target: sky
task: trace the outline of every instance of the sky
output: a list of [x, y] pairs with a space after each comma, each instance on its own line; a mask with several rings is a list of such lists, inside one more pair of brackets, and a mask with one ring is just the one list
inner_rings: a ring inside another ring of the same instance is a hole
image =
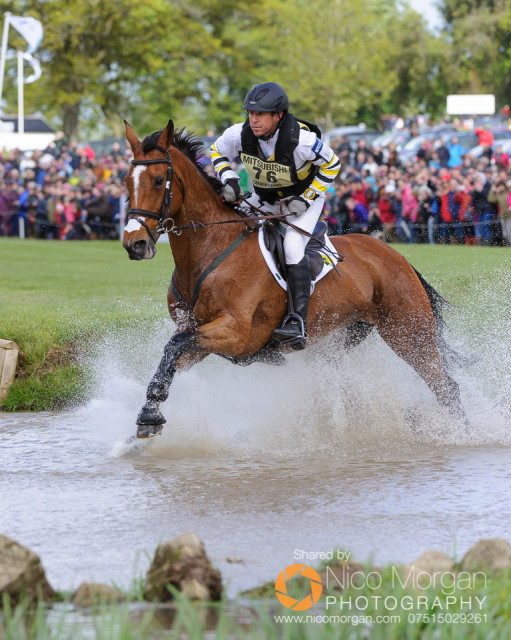
[[427, 21], [430, 28], [432, 30], [439, 27], [441, 22], [440, 15], [436, 7], [437, 0], [409, 0], [411, 7], [421, 14]]

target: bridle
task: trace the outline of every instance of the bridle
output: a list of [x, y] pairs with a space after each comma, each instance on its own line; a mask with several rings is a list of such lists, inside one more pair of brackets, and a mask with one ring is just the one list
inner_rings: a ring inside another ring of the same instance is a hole
[[[149, 236], [156, 245], [157, 239], [144, 220], [137, 216], [158, 220], [158, 225], [154, 232], [155, 234], [172, 233], [178, 236], [181, 235], [182, 230], [191, 229], [195, 232], [199, 229], [222, 224], [243, 223], [249, 232], [255, 231], [259, 226], [259, 221], [274, 220], [279, 219], [303, 235], [312, 238], [311, 234], [286, 220], [293, 213], [283, 213], [283, 201], [281, 201], [281, 213], [267, 215], [264, 211], [249, 203], [249, 207], [260, 215], [250, 217], [245, 216], [232, 220], [223, 220], [205, 223], [193, 221], [186, 225], [176, 226], [174, 219], [169, 216], [172, 200], [172, 182], [174, 175], [177, 179], [182, 191], [183, 201], [186, 193], [185, 186], [180, 176], [174, 172], [172, 158], [169, 150], [156, 145], [154, 149], [166, 154], [166, 158], [139, 160], [131, 159], [131, 164], [138, 165], [167, 164], [167, 170], [165, 188], [161, 209], [159, 214], [148, 210], [133, 208], [128, 209], [126, 220], [135, 220], [145, 228]], [[343, 255], [336, 253], [335, 257], [340, 261], [344, 260]], [[319, 241], [328, 253], [332, 253], [324, 244]], [[342, 277], [340, 273], [334, 265], [335, 270]], [[170, 221], [171, 227], [167, 226]]]
[[[153, 242], [156, 243], [156, 239], [144, 220], [137, 216], [142, 216], [146, 218], [150, 218], [158, 221], [158, 225], [153, 234], [171, 232], [175, 226], [174, 220], [168, 216], [171, 207], [172, 199], [172, 183], [174, 175], [178, 179], [184, 199], [185, 195], [185, 187], [183, 181], [177, 173], [174, 174], [172, 158], [170, 152], [156, 145], [155, 149], [166, 154], [167, 158], [140, 160], [131, 160], [131, 165], [140, 165], [167, 164], [167, 171], [165, 185], [165, 190], [160, 211], [159, 213], [137, 208], [129, 208], [126, 220], [136, 220], [145, 228]], [[170, 221], [172, 224], [170, 228], [166, 225]]]

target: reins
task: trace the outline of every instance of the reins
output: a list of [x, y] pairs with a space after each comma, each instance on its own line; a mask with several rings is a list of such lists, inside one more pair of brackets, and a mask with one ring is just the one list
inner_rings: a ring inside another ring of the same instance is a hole
[[[241, 201], [260, 214], [256, 216], [248, 216], [227, 220], [223, 220], [203, 223], [198, 221], [191, 220], [189, 224], [176, 226], [174, 219], [169, 216], [172, 200], [172, 183], [174, 175], [178, 180], [184, 200], [186, 193], [184, 182], [178, 174], [174, 172], [172, 158], [169, 150], [156, 145], [155, 149], [165, 154], [167, 158], [140, 160], [131, 159], [131, 164], [138, 165], [167, 164], [167, 171], [164, 196], [159, 214], [148, 210], [133, 208], [128, 209], [127, 221], [133, 219], [140, 223], [146, 230], [155, 244], [156, 239], [144, 220], [137, 216], [142, 216], [157, 220], [158, 224], [153, 234], [173, 233], [178, 236], [186, 229], [192, 229], [195, 233], [199, 229], [222, 224], [243, 223], [249, 231], [254, 231], [262, 225], [253, 226], [248, 223], [272, 220], [277, 220], [289, 226], [299, 233], [310, 238], [315, 237], [310, 233], [290, 222], [286, 218], [295, 214], [291, 212], [283, 213], [284, 202], [280, 201], [280, 214], [268, 214], [242, 197]], [[340, 254], [331, 250], [319, 239], [315, 238], [326, 252], [339, 261], [343, 261], [344, 257]], [[335, 271], [342, 276], [333, 263]], [[169, 220], [172, 226], [167, 228]], [[242, 212], [238, 211], [241, 217]]]

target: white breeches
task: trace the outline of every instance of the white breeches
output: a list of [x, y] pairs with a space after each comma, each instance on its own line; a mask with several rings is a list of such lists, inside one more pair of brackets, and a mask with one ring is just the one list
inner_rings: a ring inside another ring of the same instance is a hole
[[[298, 264], [304, 256], [306, 246], [310, 238], [301, 234], [290, 227], [283, 225], [285, 229], [284, 244], [284, 251], [287, 264]], [[306, 212], [300, 216], [293, 215], [286, 218], [294, 225], [312, 234], [322, 212], [325, 200], [324, 195], [314, 200]], [[266, 213], [275, 214], [280, 214], [280, 203], [279, 201], [272, 205], [266, 202], [262, 202], [254, 192], [246, 202], [247, 202], [261, 209]], [[258, 212], [251, 211], [255, 214]]]

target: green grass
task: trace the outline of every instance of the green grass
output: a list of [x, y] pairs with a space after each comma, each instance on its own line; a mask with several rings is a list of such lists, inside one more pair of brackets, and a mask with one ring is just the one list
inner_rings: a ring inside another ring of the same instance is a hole
[[43, 410], [63, 407], [86, 396], [87, 378], [76, 357], [87, 350], [96, 337], [115, 327], [139, 326], [141, 335], [154, 319], [166, 317], [166, 293], [173, 265], [170, 249], [166, 244], [159, 244], [157, 255], [152, 261], [131, 262], [119, 242], [57, 242], [0, 238], [0, 272], [3, 276], [0, 291], [0, 338], [14, 340], [22, 351], [20, 375], [10, 390], [4, 404], [6, 410]]
[[[19, 344], [22, 352], [20, 374], [8, 394], [3, 408], [7, 410], [46, 410], [64, 407], [87, 398], [87, 376], [80, 364], [80, 354], [86, 353], [98, 337], [111, 330], [132, 326], [140, 327], [140, 337], [156, 320], [167, 317], [165, 297], [173, 266], [170, 250], [166, 243], [159, 243], [156, 257], [152, 261], [131, 262], [119, 242], [57, 242], [0, 238], [0, 338], [13, 340]], [[480, 319], [490, 312], [505, 320], [505, 307], [495, 309], [495, 303], [509, 295], [511, 277], [511, 249], [503, 248], [414, 245], [394, 245], [441, 293], [454, 303], [472, 309], [474, 331], [478, 331]]]
[[[414, 589], [409, 585], [403, 586], [394, 578], [396, 567], [389, 566], [372, 570], [376, 573], [362, 584], [354, 581], [341, 592], [334, 589], [337, 583], [323, 580], [324, 591], [313, 609], [295, 613], [278, 602], [272, 585], [268, 585], [265, 596], [247, 596], [242, 599], [217, 603], [192, 603], [174, 590], [175, 602], [171, 608], [137, 602], [116, 604], [100, 603], [92, 609], [76, 611], [66, 602], [52, 607], [42, 603], [35, 605], [26, 601], [14, 608], [4, 599], [4, 610], [0, 615], [0, 639], [5, 640], [90, 640], [154, 640], [165, 637], [197, 639], [208, 638], [226, 639], [243, 638], [250, 640], [316, 640], [504, 640], [511, 637], [511, 571], [471, 573], [470, 587], [464, 579], [451, 589], [451, 582], [438, 577], [436, 584], [426, 589]], [[311, 593], [308, 583], [288, 581], [288, 592], [299, 599]]]
[[511, 274], [511, 248], [472, 247], [436, 245], [392, 245], [409, 260], [418, 271], [436, 288], [453, 303], [458, 304], [474, 301], [476, 290], [490, 282], [506, 278], [508, 284]]

